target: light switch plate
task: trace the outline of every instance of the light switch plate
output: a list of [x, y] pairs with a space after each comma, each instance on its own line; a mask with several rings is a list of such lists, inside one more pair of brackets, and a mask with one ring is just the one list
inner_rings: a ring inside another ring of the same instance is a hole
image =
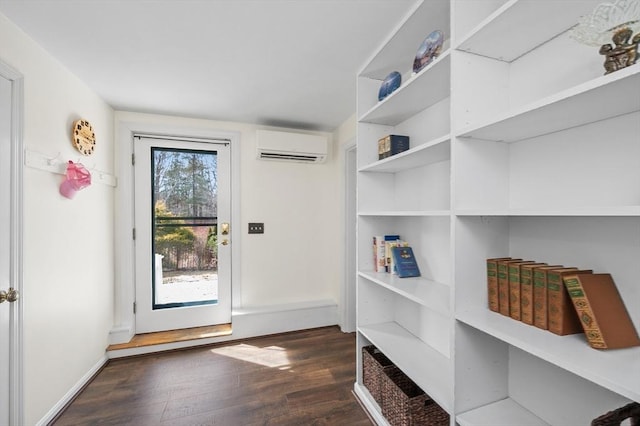
[[248, 226], [248, 233], [251, 234], [263, 234], [264, 232], [264, 223], [249, 223]]

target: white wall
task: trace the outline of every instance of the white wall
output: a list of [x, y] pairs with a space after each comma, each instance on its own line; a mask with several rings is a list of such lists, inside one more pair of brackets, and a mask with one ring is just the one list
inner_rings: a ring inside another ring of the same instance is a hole
[[[72, 201], [59, 195], [58, 188], [63, 179], [62, 175], [25, 167], [24, 175], [24, 278], [22, 298], [24, 317], [24, 389], [25, 425], [35, 424], [89, 371], [104, 357], [108, 334], [113, 322], [113, 214], [114, 192], [112, 187], [97, 182], [80, 192]], [[81, 156], [71, 145], [70, 132], [73, 121], [81, 117], [90, 120], [96, 131], [98, 143], [95, 154], [81, 160], [87, 167], [113, 173], [113, 110], [0, 13], [0, 58], [24, 75], [24, 148], [64, 162], [68, 160], [78, 161]]]
[[[25, 425], [32, 425], [52, 414], [89, 373], [104, 360], [109, 333], [119, 322], [114, 301], [114, 289], [116, 285], [114, 245], [115, 189], [98, 182], [78, 193], [72, 201], [57, 193], [64, 176], [26, 166], [24, 174], [25, 226], [23, 304], [24, 312]], [[240, 175], [241, 206], [240, 291], [234, 302], [234, 307], [256, 307], [321, 300], [340, 301], [340, 292], [343, 238], [341, 225], [342, 201], [340, 150], [331, 142], [331, 155], [324, 165], [258, 161], [255, 155], [255, 125], [121, 112], [117, 119], [170, 123], [184, 127], [194, 126], [239, 133], [241, 146]], [[25, 83], [24, 146], [28, 150], [59, 161], [81, 161], [89, 168], [115, 174], [115, 113], [94, 93], [0, 13], [0, 59], [23, 74]], [[93, 156], [81, 158], [70, 143], [71, 124], [78, 118], [89, 119], [97, 132], [98, 145]], [[265, 222], [265, 235], [247, 235], [247, 222]], [[121, 180], [118, 185], [131, 184]]]
[[[265, 161], [256, 159], [255, 130], [265, 127], [250, 124], [166, 116], [118, 111], [116, 115], [116, 122], [137, 123], [188, 129], [200, 129], [239, 133], [240, 151], [240, 223], [232, 225], [241, 229], [240, 241], [233, 241], [234, 246], [240, 244], [240, 279], [233, 282], [241, 290], [233, 302], [234, 308], [277, 305], [327, 299], [339, 301], [340, 272], [336, 266], [339, 262], [340, 224], [339, 195], [335, 192], [340, 178], [336, 171], [335, 149], [330, 147], [331, 155], [326, 163], [310, 164]], [[265, 222], [265, 234], [248, 235], [248, 222]], [[120, 185], [132, 185], [121, 179]], [[325, 133], [333, 145], [331, 135]], [[117, 158], [129, 158], [120, 154]]]

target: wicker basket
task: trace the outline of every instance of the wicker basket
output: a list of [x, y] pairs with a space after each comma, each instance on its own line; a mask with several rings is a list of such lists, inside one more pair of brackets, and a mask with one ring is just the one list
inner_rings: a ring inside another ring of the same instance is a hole
[[391, 426], [414, 426], [418, 425], [439, 426], [448, 426], [450, 423], [449, 414], [445, 411], [399, 369], [388, 370], [382, 382], [382, 413]]
[[381, 391], [382, 381], [385, 375], [385, 370], [397, 368], [382, 352], [378, 350], [374, 345], [362, 347], [363, 375], [363, 383], [377, 403], [381, 405]]
[[591, 426], [620, 426], [624, 420], [630, 419], [630, 426], [636, 426], [640, 425], [640, 403], [633, 402], [622, 407], [609, 412], [598, 417], [591, 422]]

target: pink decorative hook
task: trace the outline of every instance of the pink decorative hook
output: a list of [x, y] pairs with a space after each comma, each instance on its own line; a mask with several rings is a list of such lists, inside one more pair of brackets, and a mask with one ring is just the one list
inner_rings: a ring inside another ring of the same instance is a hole
[[66, 176], [60, 187], [60, 193], [67, 198], [72, 199], [77, 191], [83, 189], [91, 184], [91, 174], [82, 164], [72, 162], [74, 161], [69, 160], [67, 165]]

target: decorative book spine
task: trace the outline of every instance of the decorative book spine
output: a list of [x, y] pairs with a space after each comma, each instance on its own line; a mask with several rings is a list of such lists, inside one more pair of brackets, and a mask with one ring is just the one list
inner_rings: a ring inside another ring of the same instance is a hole
[[547, 271], [554, 269], [554, 267], [541, 267], [534, 269], [533, 278], [533, 302], [534, 306], [533, 309], [534, 321], [533, 325], [542, 329], [548, 329], [547, 304]]
[[498, 273], [499, 313], [506, 316], [510, 316], [510, 277], [513, 266], [517, 263], [533, 263], [531, 262], [525, 262], [520, 259], [512, 259], [514, 260], [499, 261], [498, 266]]
[[511, 261], [498, 261], [498, 303], [499, 307], [498, 312], [504, 315], [509, 315], [509, 310], [508, 291], [509, 287], [508, 282], [508, 263]]
[[563, 276], [576, 273], [585, 274], [592, 273], [592, 270], [566, 270], [560, 269], [547, 272], [547, 289], [548, 311], [548, 330], [553, 333], [560, 335], [567, 335], [571, 334], [582, 333], [583, 329], [572, 302], [563, 282]]
[[495, 312], [499, 312], [498, 284], [498, 261], [505, 260], [509, 260], [512, 258], [494, 258], [490, 259], [487, 259], [486, 263], [487, 269], [487, 282], [488, 304], [490, 310]]
[[548, 266], [544, 263], [538, 264], [526, 264], [521, 267], [520, 282], [520, 320], [526, 324], [533, 325], [533, 272], [535, 267], [540, 266]]
[[590, 346], [597, 349], [606, 349], [607, 347], [594, 314], [587, 298], [585, 295], [580, 282], [576, 276], [569, 276], [565, 278], [564, 283], [568, 291], [568, 293], [573, 303]]
[[385, 272], [385, 262], [386, 264], [385, 255], [385, 242], [383, 236], [373, 236], [374, 264], [374, 272]]
[[534, 262], [529, 262], [525, 263], [515, 263], [509, 265], [509, 315], [516, 320], [521, 320], [521, 277], [522, 267], [526, 265], [532, 265], [537, 264]]

